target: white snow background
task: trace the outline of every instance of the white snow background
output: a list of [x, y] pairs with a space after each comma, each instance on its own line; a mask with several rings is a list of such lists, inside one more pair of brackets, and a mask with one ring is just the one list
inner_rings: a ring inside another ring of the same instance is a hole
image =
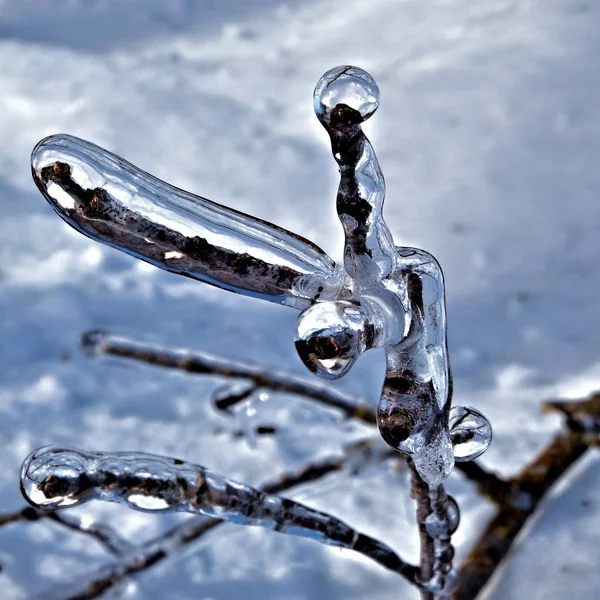
[[[369, 431], [343, 422], [338, 415], [294, 398], [274, 394], [258, 407], [257, 422], [277, 425], [278, 433], [249, 443], [231, 433], [243, 424], [216, 413], [208, 400], [218, 382], [123, 362], [85, 358], [77, 347], [81, 333], [93, 328], [254, 361], [306, 374], [292, 346], [295, 311], [241, 297], [166, 273], [90, 241], [67, 227], [43, 200], [29, 177], [29, 155], [36, 141], [62, 131], [93, 141], [173, 184], [273, 222], [309, 238], [339, 261], [342, 237], [334, 206], [337, 173], [326, 135], [312, 113], [311, 93], [320, 74], [337, 64], [355, 64], [369, 70], [380, 86], [383, 103], [367, 128], [388, 182], [385, 216], [398, 244], [420, 246], [437, 256], [446, 274], [450, 348], [455, 380], [455, 403], [474, 405], [492, 421], [495, 439], [481, 463], [509, 476], [548, 442], [559, 421], [538, 411], [548, 397], [578, 397], [600, 387], [600, 240], [600, 5], [590, 0], [301, 0], [297, 2], [226, 0], [0, 0], [0, 511], [22, 507], [18, 483], [19, 464], [32, 449], [49, 443], [95, 450], [142, 450], [192, 461], [254, 485], [317, 457], [328, 456]], [[268, 531], [227, 525], [116, 590], [126, 598], [312, 600], [417, 598], [401, 578], [354, 554]], [[550, 496], [514, 548], [506, 568], [494, 579], [490, 599], [600, 598], [600, 459], [591, 452]], [[84, 577], [112, 559], [93, 541], [48, 522], [14, 524], [0, 529], [0, 598], [20, 599]], [[405, 558], [417, 560], [414, 513], [405, 476], [372, 466], [357, 478], [345, 472], [289, 494], [337, 516], [398, 549]], [[135, 540], [148, 539], [184, 517], [143, 515], [117, 505], [87, 504], [77, 513], [111, 523]], [[463, 557], [492, 511], [457, 474], [447, 484], [462, 507], [463, 521], [455, 540]], [[383, 354], [373, 351], [338, 385], [376, 402], [383, 373]]]

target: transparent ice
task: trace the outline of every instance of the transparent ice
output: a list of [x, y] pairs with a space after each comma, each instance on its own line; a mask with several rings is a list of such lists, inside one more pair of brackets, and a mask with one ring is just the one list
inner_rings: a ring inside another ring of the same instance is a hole
[[456, 406], [451, 408], [450, 412], [449, 421], [450, 433], [454, 447], [454, 452], [455, 460], [463, 462], [470, 461], [478, 457], [486, 451], [492, 440], [492, 428], [487, 418], [474, 408], [465, 406]]
[[93, 500], [100, 500], [121, 503], [137, 510], [148, 512], [183, 512], [200, 514], [217, 518], [241, 525], [258, 526], [314, 540], [325, 544], [353, 550], [370, 558], [387, 568], [414, 579], [416, 569], [399, 558], [391, 548], [357, 531], [337, 518], [288, 499], [265, 493], [215, 474], [200, 466], [169, 458], [143, 453], [106, 453], [47, 447], [35, 451], [24, 461], [21, 471], [21, 486], [24, 497], [35, 507], [48, 510], [78, 505]]
[[301, 311], [298, 318], [295, 345], [302, 360], [311, 371], [324, 378], [335, 379], [347, 373], [366, 349], [384, 347], [387, 367], [377, 418], [382, 438], [394, 448], [411, 456], [422, 478], [431, 486], [439, 485], [451, 472], [455, 460], [474, 455], [472, 443], [452, 445], [448, 422], [451, 399], [451, 377], [446, 339], [446, 317], [443, 273], [434, 257], [421, 249], [396, 247], [382, 214], [386, 184], [372, 146], [360, 126], [379, 106], [379, 89], [370, 75], [358, 67], [340, 66], [325, 73], [318, 82], [313, 95], [315, 114], [331, 138], [332, 152], [341, 172], [336, 207], [345, 234], [343, 266], [337, 265], [322, 250], [304, 238], [276, 226], [168, 185], [102, 148], [68, 135], [53, 135], [41, 141], [32, 153], [32, 171], [36, 184], [58, 214], [81, 233], [172, 272], [186, 275], [225, 289], [287, 305]]
[[[435, 544], [433, 577], [421, 584], [435, 594], [447, 595], [455, 583], [450, 538], [459, 523], [459, 508], [440, 486], [453, 469], [455, 460], [470, 460], [484, 452], [491, 440], [491, 425], [478, 411], [464, 406], [451, 409], [452, 383], [447, 344], [444, 276], [434, 256], [420, 249], [396, 246], [384, 219], [385, 182], [374, 149], [360, 127], [379, 107], [379, 88], [371, 76], [358, 67], [339, 66], [323, 74], [312, 96], [316, 116], [327, 132], [340, 175], [336, 206], [344, 234], [343, 264], [338, 265], [312, 242], [274, 225], [168, 185], [101, 147], [68, 135], [53, 135], [41, 141], [32, 152], [32, 174], [39, 189], [55, 210], [68, 224], [95, 240], [121, 250], [161, 268], [235, 292], [286, 305], [299, 311], [294, 344], [306, 368], [326, 380], [343, 377], [366, 350], [383, 347], [386, 357], [386, 372], [376, 418], [382, 438], [393, 448], [408, 455], [428, 489], [430, 512], [425, 525]], [[261, 494], [250, 488], [221, 479], [204, 469], [144, 455], [107, 455], [55, 450], [32, 456], [24, 468], [24, 492], [33, 504], [53, 508], [97, 498], [121, 501], [141, 510], [192, 510], [250, 524], [260, 524], [356, 549], [352, 531], [335, 519], [324, 524], [321, 513]], [[250, 407], [256, 387], [247, 386], [217, 392], [213, 404], [224, 410], [246, 400]], [[301, 513], [306, 520], [302, 529], [294, 519]], [[200, 480], [207, 495], [199, 497]], [[116, 477], [110, 485], [103, 474]]]

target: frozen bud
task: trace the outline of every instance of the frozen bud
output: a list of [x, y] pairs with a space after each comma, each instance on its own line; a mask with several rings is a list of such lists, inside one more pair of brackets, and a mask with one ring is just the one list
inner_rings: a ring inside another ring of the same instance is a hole
[[359, 68], [351, 66], [339, 66], [328, 71], [321, 77], [316, 86], [313, 97], [315, 113], [321, 122], [327, 125], [357, 125], [368, 119], [376, 110], [379, 104], [379, 89], [373, 78], [365, 71]]
[[337, 379], [347, 373], [362, 353], [371, 346], [372, 338], [372, 327], [366, 321], [364, 314], [359, 307], [349, 301], [332, 301], [315, 304], [301, 313], [297, 321], [296, 348], [301, 359], [309, 370], [328, 379]]
[[453, 443], [455, 460], [459, 462], [464, 462], [472, 460], [478, 457], [484, 453], [490, 445], [492, 438], [492, 428], [487, 418], [474, 408], [463, 406], [455, 406], [450, 409], [449, 422], [450, 435]]

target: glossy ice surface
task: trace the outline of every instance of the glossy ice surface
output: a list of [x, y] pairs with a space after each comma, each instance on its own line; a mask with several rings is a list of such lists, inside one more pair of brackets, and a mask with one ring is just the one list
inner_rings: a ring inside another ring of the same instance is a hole
[[257, 526], [318, 541], [325, 544], [354, 550], [374, 560], [385, 567], [409, 575], [415, 568], [406, 564], [387, 546], [357, 531], [337, 518], [294, 501], [260, 491], [220, 476], [200, 466], [169, 458], [143, 453], [108, 453], [46, 447], [35, 451], [24, 461], [21, 471], [21, 484], [24, 497], [35, 507], [49, 510], [77, 505], [93, 500], [100, 500], [121, 503], [137, 510], [148, 512], [188, 512], [214, 517], [240, 525]]
[[487, 418], [474, 408], [465, 406], [456, 406], [451, 408], [449, 420], [450, 433], [454, 447], [455, 461], [468, 461], [473, 460], [483, 454], [489, 446], [492, 440], [492, 428]]
[[[448, 422], [451, 399], [451, 377], [446, 339], [445, 291], [442, 270], [433, 256], [420, 249], [396, 247], [383, 217], [385, 181], [373, 148], [360, 126], [379, 106], [379, 90], [373, 78], [361, 68], [340, 65], [324, 74], [316, 85], [313, 100], [316, 116], [329, 134], [340, 177], [336, 206], [345, 237], [343, 266], [338, 266], [314, 244], [291, 232], [168, 185], [102, 148], [68, 135], [54, 135], [41, 141], [32, 152], [32, 170], [35, 183], [59, 215], [68, 223], [86, 235], [170, 271], [186, 275], [229, 290], [287, 305], [299, 310], [295, 344], [302, 361], [315, 374], [333, 380], [347, 373], [366, 349], [384, 347], [388, 366], [378, 410], [378, 423], [382, 437], [389, 445], [411, 456], [422, 478], [431, 486], [439, 485], [451, 472], [455, 459]], [[457, 444], [457, 458], [464, 460], [486, 449], [484, 427], [476, 427], [474, 439]]]
[[300, 308], [309, 305], [313, 297], [336, 279], [334, 263], [321, 249], [301, 237], [270, 224], [174, 187], [148, 174], [121, 158], [89, 142], [68, 135], [58, 134], [42, 140], [32, 152], [32, 174], [37, 186], [54, 209], [67, 223], [94, 240], [117, 248], [166, 270], [186, 275], [229, 290]]

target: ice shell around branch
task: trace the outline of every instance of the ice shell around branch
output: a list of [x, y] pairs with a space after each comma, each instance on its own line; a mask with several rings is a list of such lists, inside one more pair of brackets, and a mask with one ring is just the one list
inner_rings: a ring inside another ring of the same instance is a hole
[[450, 409], [449, 423], [450, 433], [454, 449], [454, 456], [456, 461], [463, 462], [471, 461], [483, 454], [488, 448], [492, 440], [492, 428], [487, 418], [480, 412], [472, 407], [464, 406], [455, 406]]
[[449, 475], [455, 458], [464, 461], [486, 450], [484, 426], [453, 434], [454, 455], [448, 428], [448, 411], [451, 400], [450, 370], [446, 341], [444, 281], [440, 267], [430, 254], [413, 248], [396, 248], [382, 214], [386, 186], [375, 152], [359, 126], [375, 112], [379, 104], [379, 90], [373, 78], [361, 68], [345, 65], [330, 70], [321, 77], [313, 93], [315, 113], [330, 135], [333, 154], [341, 169], [336, 206], [345, 237], [343, 268], [335, 264], [321, 249], [298, 235], [164, 183], [117, 156], [93, 144], [68, 135], [54, 135], [41, 141], [32, 152], [32, 173], [37, 186], [61, 218], [85, 235], [164, 269], [236, 292], [287, 305], [300, 311], [295, 345], [304, 364], [313, 372], [330, 380], [346, 375], [364, 351], [378, 346], [386, 349], [387, 369], [378, 418], [381, 434], [392, 447], [411, 455], [421, 475], [429, 485], [436, 485]]
[[311, 539], [325, 544], [353, 550], [404, 576], [417, 583], [417, 569], [403, 560], [384, 544], [357, 531], [337, 518], [294, 501], [260, 491], [217, 475], [200, 466], [174, 459], [143, 453], [113, 453], [91, 452], [53, 447], [46, 447], [35, 451], [24, 461], [21, 471], [21, 490], [27, 501], [37, 508], [51, 510], [80, 504], [93, 500], [103, 500], [125, 504], [131, 508], [147, 512], [189, 512], [218, 518], [240, 525], [259, 526], [281, 532]]
[[349, 371], [367, 347], [367, 339], [368, 323], [361, 308], [350, 301], [330, 301], [316, 304], [304, 311], [298, 318], [295, 345], [301, 359], [307, 368], [316, 374], [329, 379], [338, 379]]
[[315, 294], [326, 294], [329, 286], [339, 286], [334, 263], [321, 249], [304, 238], [271, 224], [174, 187], [148, 174], [116, 155], [93, 144], [69, 135], [59, 134], [44, 139], [34, 148], [31, 159], [33, 178], [38, 188], [60, 217], [81, 233], [97, 241], [123, 251], [168, 271], [185, 275], [228, 290], [303, 309], [313, 303]]

